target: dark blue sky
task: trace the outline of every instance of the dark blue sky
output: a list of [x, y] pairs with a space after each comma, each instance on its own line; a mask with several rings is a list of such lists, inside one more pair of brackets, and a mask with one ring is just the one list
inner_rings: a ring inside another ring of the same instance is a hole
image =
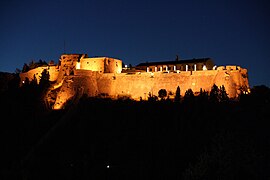
[[213, 0], [188, 0], [184, 1], [178, 0], [138, 0], [134, 1], [122, 0], [46, 0], [42, 1], [26, 0], [1, 0], [0, 5], [0, 18], [1, 22], [0, 35], [0, 71], [9, 72], [14, 72], [16, 68], [22, 69], [23, 64], [33, 60], [37, 61], [41, 59], [46, 61], [53, 60], [57, 62], [60, 56], [64, 51], [64, 41], [66, 45], [66, 53], [86, 53], [90, 56], [105, 56], [119, 58], [126, 64], [136, 65], [142, 62], [153, 61], [174, 60], [177, 54], [182, 59], [209, 57], [213, 59], [216, 65], [239, 65], [248, 69], [250, 86], [265, 84], [270, 88], [270, 3], [266, 0], [223, 0], [219, 1]]

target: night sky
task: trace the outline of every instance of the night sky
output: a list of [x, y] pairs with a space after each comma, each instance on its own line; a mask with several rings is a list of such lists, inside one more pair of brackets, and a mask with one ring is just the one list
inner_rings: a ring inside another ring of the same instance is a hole
[[106, 56], [121, 59], [126, 64], [136, 65], [142, 62], [173, 60], [178, 56], [182, 59], [209, 57], [213, 59], [216, 65], [238, 65], [248, 69], [250, 86], [263, 85], [270, 86], [270, 2], [266, 0], [188, 0], [184, 1], [178, 0], [138, 0], [134, 1], [120, 0], [47, 0], [42, 1], [26, 0], [1, 0], [0, 5], [0, 71], [7, 72], [15, 72], [16, 68], [22, 69], [24, 63], [28, 63], [32, 60], [37, 61], [41, 59], [46, 61], [53, 60], [57, 63], [61, 53], [85, 53], [89, 56]]

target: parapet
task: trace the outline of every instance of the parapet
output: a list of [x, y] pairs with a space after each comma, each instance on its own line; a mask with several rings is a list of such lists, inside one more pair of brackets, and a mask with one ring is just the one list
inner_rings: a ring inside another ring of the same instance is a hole
[[236, 70], [240, 70], [243, 69], [239, 66], [233, 65], [228, 65], [224, 66], [221, 66], [217, 67], [217, 70], [221, 71], [224, 70], [232, 71]]
[[231, 65], [227, 65], [226, 68], [226, 70], [232, 71], [233, 70], [240, 70], [241, 69], [240, 66]]
[[219, 71], [227, 69], [224, 67], [226, 66], [218, 66], [217, 69]]

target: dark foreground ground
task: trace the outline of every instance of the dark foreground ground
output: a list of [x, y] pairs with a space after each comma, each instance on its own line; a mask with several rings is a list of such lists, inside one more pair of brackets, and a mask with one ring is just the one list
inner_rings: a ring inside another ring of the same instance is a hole
[[270, 179], [270, 104], [263, 98], [249, 98], [243, 99], [239, 102], [233, 102], [215, 103], [207, 101], [191, 100], [179, 103], [168, 101], [147, 102], [149, 101], [136, 102], [129, 100], [119, 100], [82, 98], [78, 105], [59, 111], [48, 111], [40, 109], [35, 103], [26, 101], [23, 97], [18, 104], [15, 97], [10, 101], [6, 99], [2, 100], [1, 135], [1, 179], [27, 179], [31, 180], [66, 179], [141, 179], [258, 179]]

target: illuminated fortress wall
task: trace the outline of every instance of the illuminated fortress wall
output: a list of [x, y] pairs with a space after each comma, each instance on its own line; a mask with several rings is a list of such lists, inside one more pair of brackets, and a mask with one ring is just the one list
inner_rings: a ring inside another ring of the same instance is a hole
[[34, 76], [35, 74], [35, 78], [36, 77], [38, 84], [40, 79], [42, 71], [45, 69], [49, 72], [50, 76], [50, 81], [56, 81], [58, 77], [59, 73], [59, 67], [57, 66], [46, 66], [44, 67], [38, 67], [34, 69], [30, 70], [29, 71], [24, 73], [20, 73], [20, 78], [23, 82], [27, 78], [30, 80], [28, 81], [32, 81]]
[[201, 88], [206, 91], [210, 91], [212, 86], [215, 84], [218, 86], [224, 85], [228, 94], [228, 96], [232, 98], [237, 97], [238, 92], [236, 91], [242, 86], [248, 87], [248, 81], [246, 75], [247, 71], [245, 69], [235, 70], [219, 70], [197, 71], [192, 71], [177, 73], [164, 73], [160, 72], [152, 73], [144, 73], [133, 75], [123, 74], [110, 75], [112, 74], [103, 74], [97, 82], [99, 93], [107, 93], [112, 96], [125, 95], [129, 96], [135, 99], [143, 98], [143, 99], [147, 98], [149, 92], [152, 94], [157, 96], [160, 89], [166, 89], [167, 92], [171, 91], [173, 93], [177, 92], [176, 91], [178, 85], [181, 89], [181, 93], [182, 97], [189, 88], [193, 90], [194, 93], [199, 93]]
[[96, 72], [89, 71], [85, 71], [83, 70], [88, 76], [82, 75], [84, 76], [66, 76], [63, 81], [61, 88], [60, 86], [60, 90], [57, 94], [56, 101], [53, 108], [55, 109], [59, 109], [63, 108], [64, 107], [62, 106], [70, 100], [72, 101], [83, 94], [86, 94], [91, 97], [97, 95], [98, 90], [96, 78]]
[[229, 97], [234, 98], [240, 94], [240, 88], [243, 87], [249, 88], [247, 70], [238, 66], [219, 66], [213, 70], [181, 71], [135, 72], [131, 73], [121, 73], [122, 69], [122, 61], [118, 59], [103, 57], [88, 58], [86, 54], [65, 54], [60, 56], [60, 66], [54, 66], [40, 67], [21, 74], [20, 73], [21, 83], [27, 76], [31, 82], [34, 74], [35, 74], [38, 80], [43, 69], [48, 69], [50, 76], [50, 80], [55, 82], [51, 88], [51, 90], [57, 90], [56, 100], [54, 105], [54, 109], [61, 109], [70, 100], [72, 101], [84, 94], [92, 97], [100, 95], [107, 95], [113, 98], [117, 98], [119, 96], [128, 96], [133, 99], [147, 99], [150, 92], [153, 95], [158, 96], [158, 91], [165, 88], [167, 92], [175, 93], [178, 86], [179, 86], [181, 95], [184, 96], [186, 90], [191, 89], [195, 94], [200, 92], [200, 87], [201, 89], [209, 92], [214, 84], [220, 86], [224, 85]]
[[158, 96], [158, 91], [165, 88], [167, 92], [175, 93], [177, 86], [179, 86], [181, 90], [181, 95], [184, 96], [186, 90], [192, 89], [195, 94], [200, 92], [200, 88], [209, 92], [214, 84], [218, 86], [224, 85], [229, 97], [234, 98], [239, 94], [238, 89], [243, 86], [249, 87], [247, 76], [247, 70], [236, 66], [222, 66], [217, 68], [217, 70], [197, 71], [191, 71], [176, 73], [165, 73], [161, 72], [149, 73], [146, 72], [137, 74], [113, 73], [101, 73], [85, 70], [76, 70], [73, 76], [66, 77], [57, 98], [54, 109], [62, 108], [63, 104], [69, 99], [77, 96], [79, 92], [86, 94], [89, 96], [96, 96], [100, 94], [106, 94], [112, 97], [124, 96], [128, 96], [139, 101], [140, 98], [147, 99], [149, 92], [154, 95]]

